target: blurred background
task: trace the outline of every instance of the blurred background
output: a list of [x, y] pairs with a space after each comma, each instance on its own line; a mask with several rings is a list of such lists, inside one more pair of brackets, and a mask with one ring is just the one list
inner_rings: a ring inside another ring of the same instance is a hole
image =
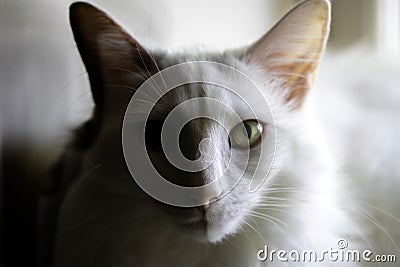
[[[68, 21], [68, 7], [74, 1], [66, 0], [53, 1], [49, 0], [0, 0], [0, 159], [2, 163], [0, 181], [1, 263], [7, 266], [34, 266], [37, 261], [36, 236], [38, 225], [38, 195], [47, 179], [45, 175], [37, 175], [53, 163], [75, 126], [89, 117], [92, 106], [89, 86], [86, 73], [75, 45]], [[359, 177], [372, 180], [382, 177], [399, 180], [400, 145], [398, 145], [400, 113], [400, 0], [332, 0], [333, 14], [332, 29], [327, 52], [322, 62], [313, 100], [319, 111], [320, 119], [330, 131], [329, 140], [342, 144], [335, 147], [335, 153], [345, 162], [349, 157], [361, 159], [348, 168], [365, 173]], [[150, 47], [172, 49], [198, 44], [218, 49], [238, 47], [248, 44], [260, 37], [292, 7], [299, 1], [291, 0], [205, 0], [201, 1], [187, 0], [115, 0], [111, 1], [99, 0], [91, 2], [105, 10], [135, 36], [141, 43]], [[377, 183], [387, 192], [394, 189], [387, 183]], [[331, 129], [332, 125], [343, 127], [339, 130]], [[400, 197], [390, 199], [398, 202]]]

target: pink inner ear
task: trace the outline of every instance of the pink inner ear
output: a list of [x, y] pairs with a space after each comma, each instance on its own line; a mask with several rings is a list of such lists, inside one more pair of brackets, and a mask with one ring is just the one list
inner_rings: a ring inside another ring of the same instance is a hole
[[307, 92], [313, 83], [316, 70], [321, 56], [324, 50], [329, 33], [330, 17], [330, 6], [329, 1], [323, 0], [308, 0], [298, 5], [273, 27], [273, 29], [265, 35], [250, 48], [250, 55], [249, 62], [260, 66], [267, 72], [273, 76], [278, 77], [284, 81], [283, 86], [288, 91], [287, 100], [294, 102], [295, 108], [300, 107]]

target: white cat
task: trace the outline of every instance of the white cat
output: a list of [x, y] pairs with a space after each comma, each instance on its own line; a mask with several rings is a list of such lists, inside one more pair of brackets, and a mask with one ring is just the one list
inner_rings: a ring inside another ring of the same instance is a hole
[[[217, 53], [196, 50], [179, 53], [146, 50], [103, 12], [88, 4], [76, 3], [71, 6], [70, 17], [75, 39], [88, 73], [96, 106], [93, 118], [79, 130], [76, 137], [66, 152], [62, 163], [69, 174], [62, 175], [70, 184], [62, 204], [58, 220], [54, 266], [311, 266], [358, 266], [358, 261], [343, 262], [335, 257], [348, 249], [357, 249], [362, 230], [350, 216], [354, 210], [345, 202], [348, 194], [343, 178], [330, 154], [306, 97], [313, 84], [314, 76], [328, 37], [330, 21], [330, 3], [325, 0], [308, 0], [299, 4], [270, 31], [249, 47]], [[148, 195], [132, 178], [132, 163], [124, 156], [148, 157], [125, 147], [122, 138], [143, 141], [154, 168], [165, 178], [175, 184], [194, 188], [214, 181], [222, 175], [225, 180], [241, 178], [230, 191], [217, 182], [211, 188], [215, 193], [205, 190], [193, 197], [202, 201], [196, 208], [191, 205], [180, 207], [166, 204]], [[162, 84], [150, 78], [147, 82], [154, 91], [143, 91], [141, 102], [133, 102], [140, 111], [157, 102], [147, 121], [144, 141], [139, 134], [127, 136], [123, 131], [123, 126], [130, 123], [128, 105], [138, 88], [151, 76], [176, 65], [188, 67], [177, 74], [180, 80], [194, 80], [194, 76], [209, 81], [215, 81], [237, 89], [233, 92], [211, 83], [182, 84], [164, 95], [157, 101]], [[198, 166], [206, 165], [207, 157], [212, 158], [212, 164], [195, 173], [178, 170], [167, 160], [160, 143], [162, 123], [174, 108], [185, 102], [190, 103], [177, 111], [179, 117], [206, 112], [220, 119], [219, 123], [200, 117], [187, 123], [179, 135], [179, 145], [185, 157], [192, 160], [203, 159]], [[200, 101], [192, 103], [188, 100], [201, 98], [218, 100], [242, 119], [236, 127], [226, 110]], [[249, 152], [245, 170], [241, 168], [241, 156], [230, 162], [228, 155]], [[260, 182], [260, 188], [251, 193], [249, 189], [253, 178]], [[253, 89], [238, 72], [255, 83]], [[193, 67], [187, 62], [203, 62]], [[246, 98], [254, 104], [246, 108]], [[227, 71], [226, 66], [232, 67], [235, 71]], [[204, 138], [213, 141], [200, 143]]]

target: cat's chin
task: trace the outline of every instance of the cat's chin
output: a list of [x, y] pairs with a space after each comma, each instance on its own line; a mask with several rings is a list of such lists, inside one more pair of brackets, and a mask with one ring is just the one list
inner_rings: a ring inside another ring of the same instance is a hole
[[217, 243], [222, 241], [226, 235], [227, 234], [224, 234], [222, 230], [210, 225], [206, 227], [198, 228], [194, 228], [190, 226], [179, 226], [182, 231], [180, 231], [185, 237], [193, 240], [200, 243]]
[[185, 237], [193, 240], [200, 243], [211, 243], [215, 244], [223, 241], [226, 236], [230, 235], [234, 231], [226, 231], [230, 228], [225, 225], [218, 225], [218, 224], [206, 221], [199, 221], [199, 222], [188, 224], [179, 224], [178, 227], [180, 231]]

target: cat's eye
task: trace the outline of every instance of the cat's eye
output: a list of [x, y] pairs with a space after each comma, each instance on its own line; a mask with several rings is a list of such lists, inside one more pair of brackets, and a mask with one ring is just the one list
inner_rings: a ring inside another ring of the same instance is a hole
[[230, 133], [230, 142], [232, 147], [244, 148], [249, 147], [251, 148], [257, 145], [261, 141], [263, 130], [263, 125], [259, 121], [255, 120], [246, 120], [241, 123], [235, 126]]

